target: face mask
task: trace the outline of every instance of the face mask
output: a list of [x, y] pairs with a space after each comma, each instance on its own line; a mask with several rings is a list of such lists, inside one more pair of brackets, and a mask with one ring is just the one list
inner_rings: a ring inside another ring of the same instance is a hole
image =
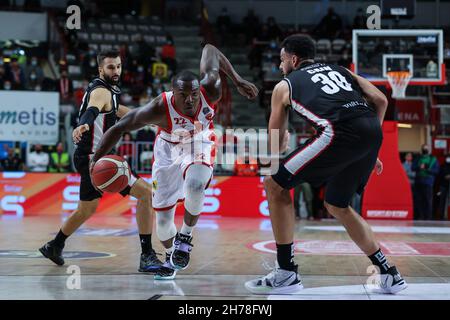
[[160, 79], [159, 78], [155, 78], [153, 82], [155, 84], [160, 84]]
[[152, 88], [148, 88], [147, 91], [147, 95], [150, 96], [151, 96], [153, 91]]
[[139, 73], [143, 72], [144, 70], [145, 69], [141, 66], [140, 65], [137, 69]]
[[90, 60], [90, 65], [91, 67], [95, 67], [96, 65], [96, 61], [94, 60]]
[[450, 158], [446, 158], [445, 162], [446, 160], [446, 163], [450, 163]]
[[31, 63], [32, 66], [37, 66], [37, 61], [36, 60], [32, 60]]
[[4, 86], [4, 90], [11, 90], [11, 86], [7, 84], [5, 85]]
[[273, 50], [274, 49], [277, 47], [277, 44], [274, 42], [271, 42], [270, 46]]
[[35, 91], [41, 91], [41, 88], [38, 84], [35, 88]]
[[30, 78], [31, 80], [35, 80], [37, 78], [36, 75], [37, 74], [32, 73], [31, 75], [30, 73]]

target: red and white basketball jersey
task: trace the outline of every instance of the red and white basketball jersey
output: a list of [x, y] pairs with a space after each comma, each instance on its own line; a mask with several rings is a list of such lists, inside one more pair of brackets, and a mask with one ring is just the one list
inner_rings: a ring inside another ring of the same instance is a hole
[[159, 134], [161, 139], [174, 143], [186, 143], [191, 142], [193, 137], [200, 135], [205, 138], [208, 139], [214, 127], [213, 124], [213, 119], [215, 115], [215, 105], [211, 104], [207, 97], [203, 88], [201, 86], [200, 91], [200, 102], [194, 118], [184, 114], [176, 107], [173, 94], [173, 91], [163, 92], [163, 98], [166, 108], [166, 112], [168, 124], [168, 129], [161, 128]]

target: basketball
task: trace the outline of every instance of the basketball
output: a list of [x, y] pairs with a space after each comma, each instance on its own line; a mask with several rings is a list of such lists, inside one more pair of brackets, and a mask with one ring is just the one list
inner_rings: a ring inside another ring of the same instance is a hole
[[128, 164], [122, 157], [114, 155], [107, 155], [98, 160], [94, 165], [91, 178], [92, 178], [92, 183], [99, 189], [105, 192], [114, 193], [122, 191], [128, 184], [130, 177], [130, 173], [129, 169]]

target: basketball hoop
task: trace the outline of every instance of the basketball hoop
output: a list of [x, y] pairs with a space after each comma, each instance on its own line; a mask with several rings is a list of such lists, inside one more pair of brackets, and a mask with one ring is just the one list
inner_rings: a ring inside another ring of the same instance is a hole
[[411, 73], [407, 71], [389, 71], [391, 72], [387, 72], [387, 75], [388, 81], [392, 89], [392, 97], [395, 98], [405, 98], [405, 93], [409, 82], [412, 77]]

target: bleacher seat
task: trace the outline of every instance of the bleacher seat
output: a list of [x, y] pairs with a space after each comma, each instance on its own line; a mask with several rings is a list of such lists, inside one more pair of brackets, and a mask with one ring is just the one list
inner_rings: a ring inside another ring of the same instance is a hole
[[112, 29], [112, 25], [113, 24], [109, 23], [103, 22], [105, 23], [101, 23], [100, 26], [103, 31], [112, 31], [113, 27]]
[[125, 31], [125, 29], [124, 24], [120, 23], [114, 23], [113, 26], [114, 30], [117, 31]]
[[132, 24], [127, 24], [126, 26], [126, 30], [132, 32], [137, 32], [138, 28], [136, 25]]
[[317, 53], [328, 54], [330, 53], [331, 47], [331, 41], [327, 39], [321, 39], [317, 41], [316, 50], [317, 48]]
[[130, 38], [128, 34], [118, 34], [117, 36], [117, 40], [120, 42], [129, 42], [130, 40]]
[[332, 46], [331, 46], [333, 54], [341, 54], [344, 50], [345, 49], [347, 44], [345, 40], [343, 39], [336, 39], [332, 41]]
[[117, 37], [116, 36], [115, 34], [107, 33], [105, 33], [103, 39], [106, 41], [115, 42]]
[[89, 39], [89, 35], [88, 33], [83, 31], [79, 31], [77, 34], [79, 40], [88, 41]]
[[90, 36], [92, 41], [98, 42], [103, 41], [103, 34], [99, 33], [91, 33]]

